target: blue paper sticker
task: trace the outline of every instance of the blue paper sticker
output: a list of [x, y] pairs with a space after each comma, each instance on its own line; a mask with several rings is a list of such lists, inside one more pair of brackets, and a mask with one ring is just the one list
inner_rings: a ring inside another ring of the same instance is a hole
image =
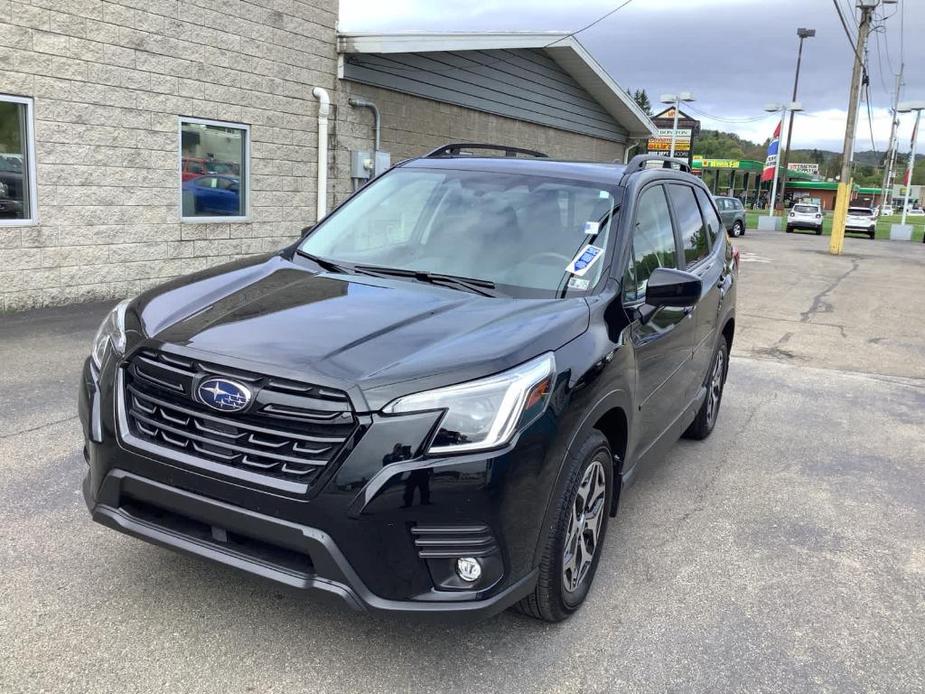
[[588, 270], [603, 254], [603, 249], [589, 244], [582, 248], [573, 260], [568, 264], [566, 271], [571, 273], [576, 276], [583, 276]]

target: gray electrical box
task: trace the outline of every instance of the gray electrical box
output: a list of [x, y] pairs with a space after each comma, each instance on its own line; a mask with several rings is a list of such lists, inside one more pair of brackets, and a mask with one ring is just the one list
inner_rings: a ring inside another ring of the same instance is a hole
[[374, 164], [372, 153], [367, 150], [352, 150], [350, 153], [350, 177], [357, 179], [367, 179], [371, 177]]
[[379, 151], [374, 152], [367, 150], [350, 150], [350, 178], [366, 180], [380, 175], [389, 169], [391, 165], [391, 158], [390, 153]]
[[375, 152], [374, 165], [374, 175], [378, 176], [386, 172], [390, 167], [391, 158], [390, 153], [381, 151]]

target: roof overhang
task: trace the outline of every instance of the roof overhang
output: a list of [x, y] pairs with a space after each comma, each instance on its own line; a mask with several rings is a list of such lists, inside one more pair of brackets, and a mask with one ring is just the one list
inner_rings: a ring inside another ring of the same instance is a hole
[[449, 32], [355, 33], [349, 32], [338, 35], [338, 52], [347, 54], [364, 53], [384, 54], [476, 50], [541, 49], [561, 67], [599, 103], [627, 131], [630, 138], [647, 138], [657, 133], [656, 127], [628, 93], [620, 87], [606, 71], [572, 35], [558, 32]]

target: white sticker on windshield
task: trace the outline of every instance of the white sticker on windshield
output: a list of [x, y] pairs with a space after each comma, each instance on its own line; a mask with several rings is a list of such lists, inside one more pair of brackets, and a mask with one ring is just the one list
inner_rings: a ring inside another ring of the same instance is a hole
[[568, 288], [572, 289], [581, 290], [587, 290], [590, 285], [590, 280], [578, 277], [572, 276], [568, 282]]
[[567, 265], [566, 271], [571, 273], [576, 276], [583, 276], [590, 268], [603, 254], [603, 249], [590, 244], [583, 247], [572, 261]]
[[600, 192], [599, 190], [599, 198], [602, 199], [606, 199], [610, 198], [610, 196], [609, 192], [601, 190]]
[[599, 233], [600, 223], [592, 221], [586, 221], [584, 227], [584, 233], [587, 235], [596, 235]]

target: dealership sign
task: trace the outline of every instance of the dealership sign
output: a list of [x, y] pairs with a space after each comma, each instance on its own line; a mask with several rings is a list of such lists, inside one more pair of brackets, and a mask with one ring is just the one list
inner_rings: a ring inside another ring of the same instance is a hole
[[677, 128], [674, 128], [675, 108], [671, 107], [652, 117], [653, 122], [657, 128], [657, 134], [647, 140], [647, 153], [663, 156], [670, 156], [672, 140], [674, 136], [674, 149], [676, 157], [686, 159], [691, 163], [693, 142], [700, 129], [700, 123], [683, 112], [679, 110]]
[[818, 176], [820, 172], [819, 163], [790, 162], [788, 165], [788, 169], [809, 175]]

